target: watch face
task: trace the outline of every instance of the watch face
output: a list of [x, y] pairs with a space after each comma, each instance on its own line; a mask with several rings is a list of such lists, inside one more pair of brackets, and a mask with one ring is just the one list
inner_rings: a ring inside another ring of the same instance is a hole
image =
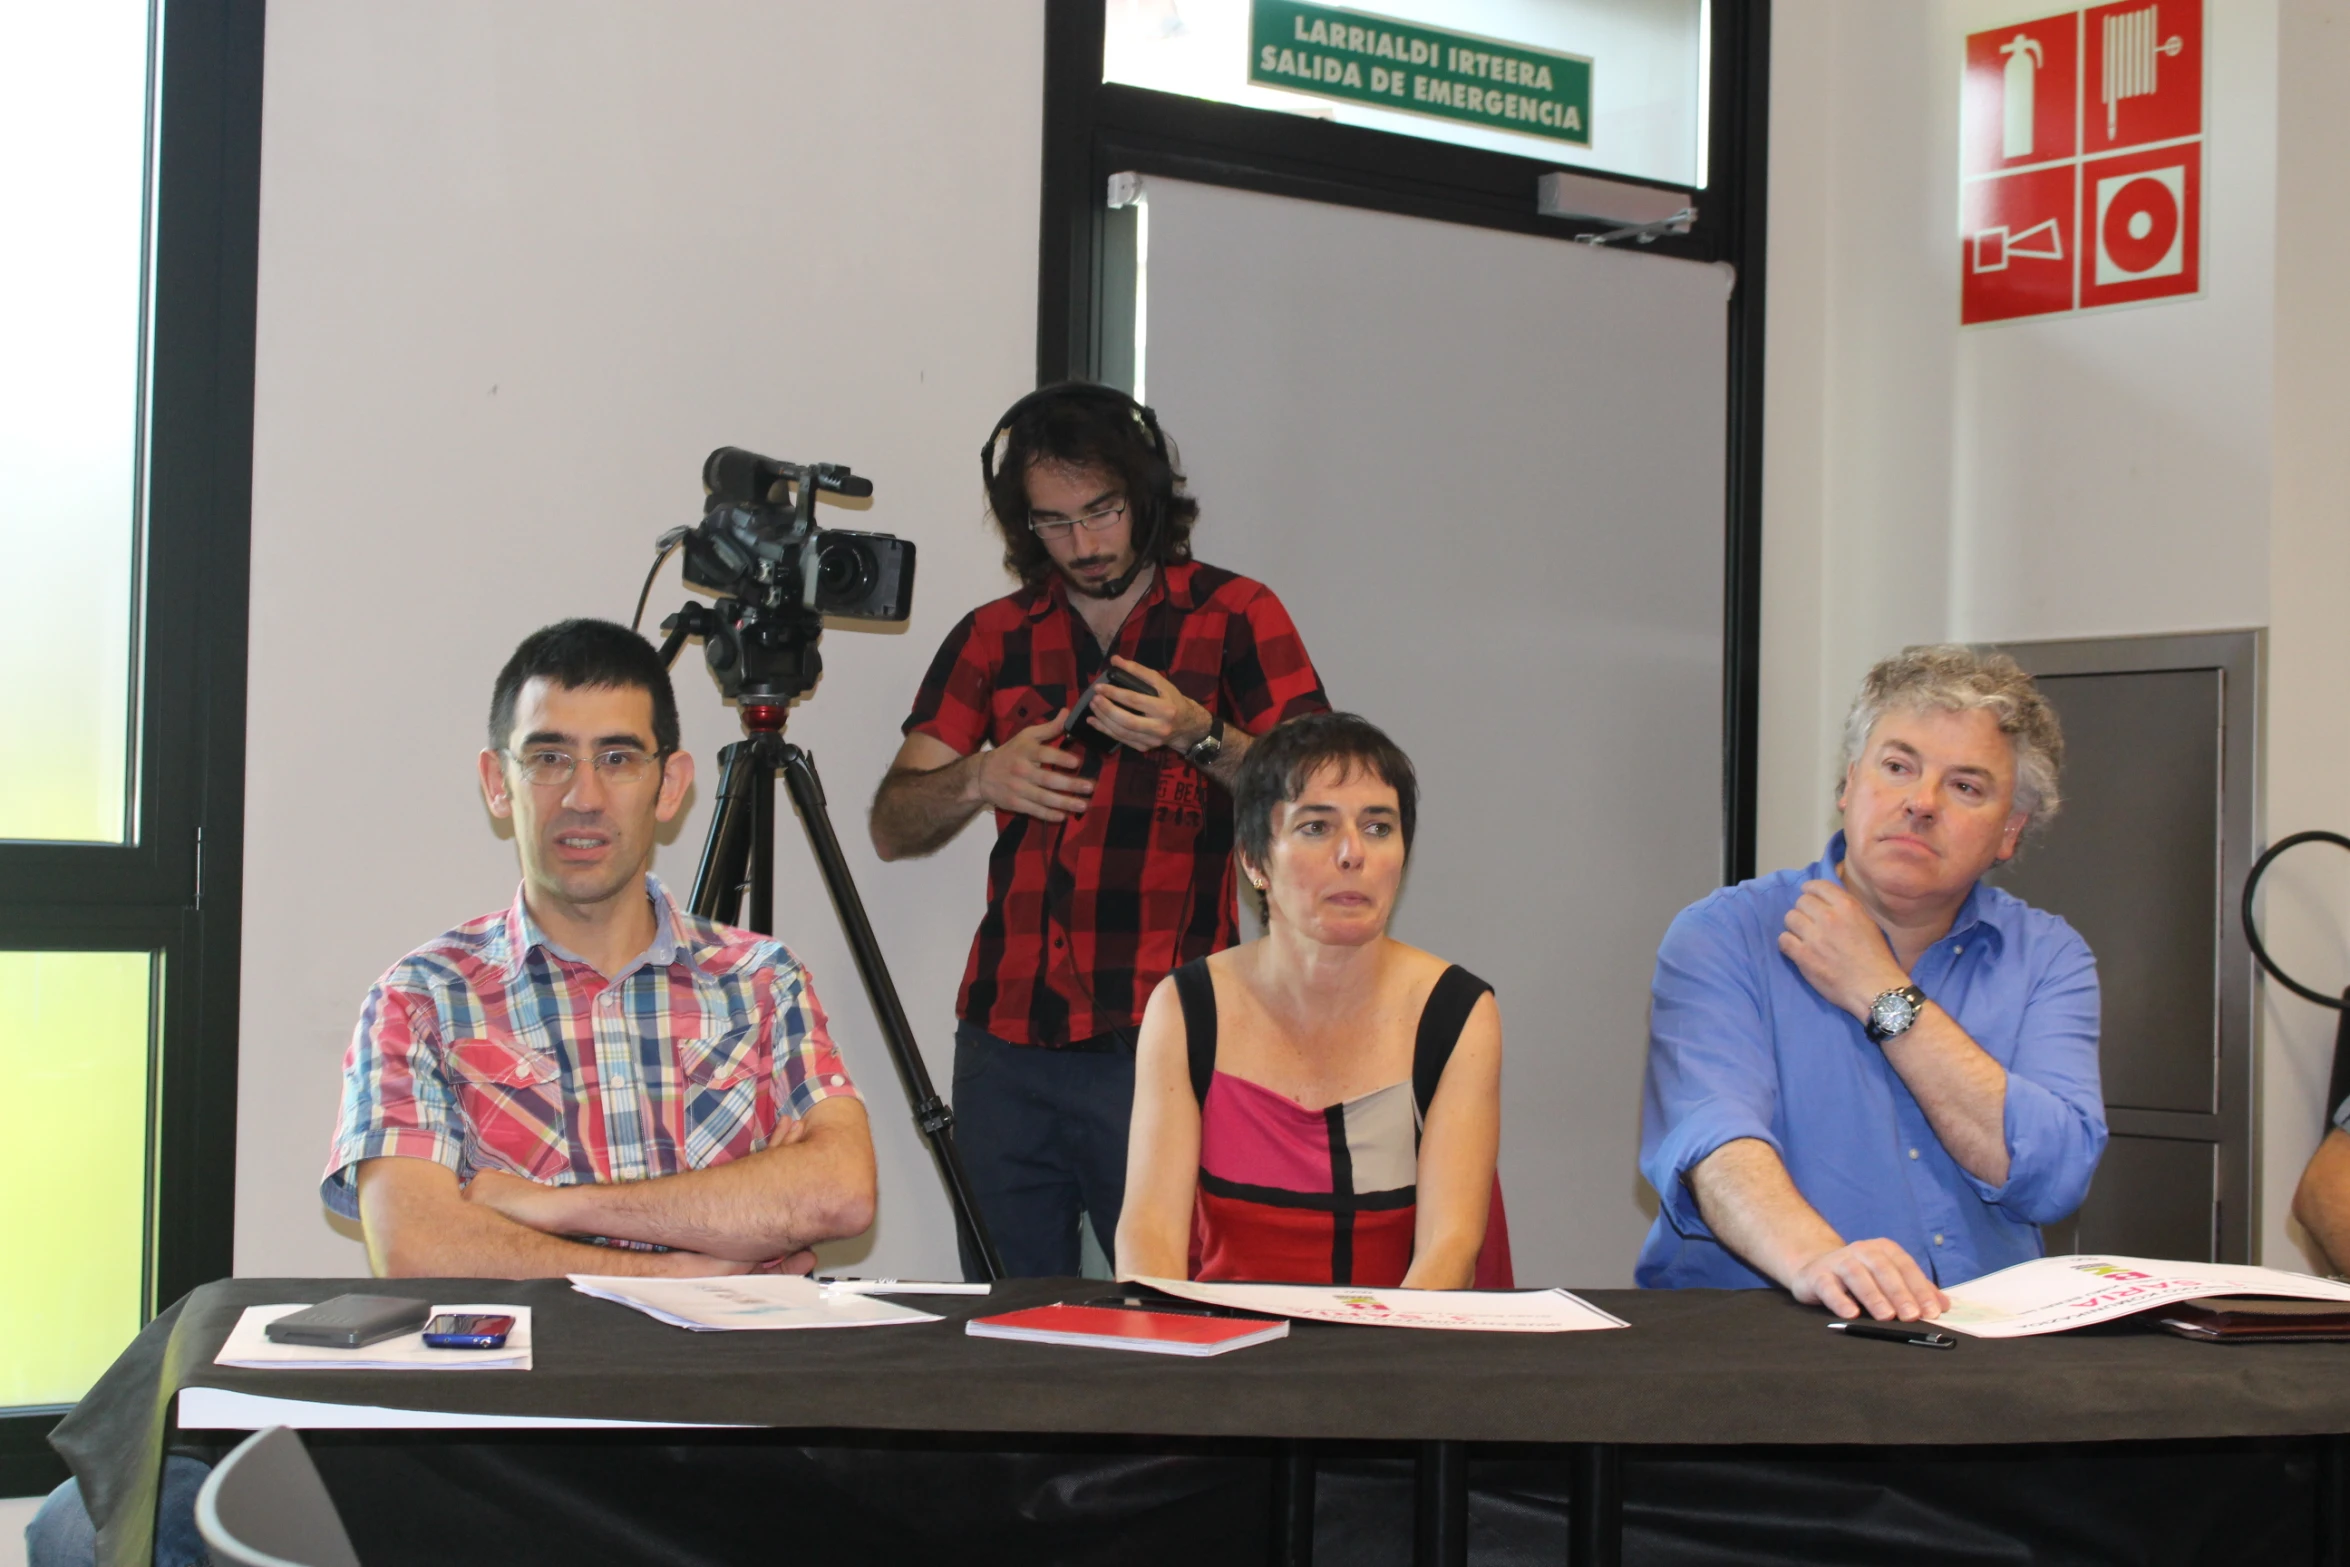
[[1907, 996], [1899, 992], [1891, 992], [1877, 998], [1871, 1009], [1870, 1022], [1873, 1029], [1880, 1034], [1893, 1035], [1906, 1031], [1916, 1017], [1917, 1008]]

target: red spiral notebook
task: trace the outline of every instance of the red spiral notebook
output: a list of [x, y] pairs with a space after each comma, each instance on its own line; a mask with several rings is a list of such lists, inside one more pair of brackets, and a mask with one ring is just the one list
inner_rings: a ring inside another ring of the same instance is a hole
[[1131, 1350], [1198, 1357], [1214, 1355], [1287, 1336], [1290, 1325], [1287, 1320], [1197, 1314], [1121, 1306], [1062, 1303], [969, 1320], [966, 1334], [1030, 1342]]

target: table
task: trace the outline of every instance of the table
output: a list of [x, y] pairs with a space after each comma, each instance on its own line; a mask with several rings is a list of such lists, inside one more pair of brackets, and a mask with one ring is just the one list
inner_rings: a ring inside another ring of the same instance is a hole
[[[352, 1281], [240, 1279], [205, 1285], [157, 1320], [67, 1421], [55, 1438], [85, 1482], [106, 1561], [141, 1561], [156, 1462], [178, 1397], [180, 1427], [224, 1418], [224, 1395], [333, 1406], [287, 1422], [348, 1431], [380, 1418], [353, 1411], [431, 1411], [439, 1429], [539, 1420], [641, 1423], [596, 1429], [646, 1439], [692, 1429], [751, 1428], [761, 1439], [882, 1440], [885, 1432], [1032, 1441], [1066, 1435], [1236, 1445], [1276, 1457], [1273, 1504], [1293, 1550], [1313, 1444], [1407, 1443], [1418, 1456], [1418, 1560], [1462, 1561], [1470, 1444], [1533, 1444], [1564, 1457], [1573, 1474], [1570, 1560], [1593, 1567], [1614, 1561], [1622, 1538], [1624, 1453], [1846, 1451], [1889, 1445], [1914, 1453], [2074, 1444], [2250, 1443], [2314, 1464], [2318, 1506], [2336, 1506], [2350, 1416], [2350, 1345], [2213, 1346], [2128, 1330], [1964, 1344], [1942, 1353], [1828, 1334], [1822, 1313], [1766, 1291], [1586, 1292], [1589, 1299], [1633, 1324], [1628, 1330], [1551, 1335], [1459, 1334], [1297, 1323], [1285, 1340], [1200, 1361], [972, 1339], [960, 1330], [967, 1317], [1100, 1292], [1081, 1280], [1009, 1281], [987, 1299], [931, 1298], [944, 1324], [792, 1333], [691, 1334], [571, 1291], [562, 1281], [403, 1281], [398, 1288], [444, 1300], [508, 1301], [533, 1307], [537, 1368], [528, 1373], [265, 1372], [214, 1367], [209, 1361], [246, 1305], [327, 1298]], [[2332, 1541], [2338, 1509], [2318, 1529]]]

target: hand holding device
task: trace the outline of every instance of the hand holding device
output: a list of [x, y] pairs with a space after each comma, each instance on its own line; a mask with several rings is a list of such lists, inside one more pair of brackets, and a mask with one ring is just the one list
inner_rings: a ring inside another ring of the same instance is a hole
[[1163, 747], [1183, 752], [1216, 727], [1214, 718], [1182, 692], [1167, 676], [1123, 658], [1113, 658], [1109, 672], [1088, 691], [1076, 710], [1091, 718], [1093, 730], [1135, 750], [1146, 752]]
[[1111, 687], [1144, 694], [1154, 694], [1156, 688], [1143, 678], [1117, 666], [1114, 662], [1104, 674], [1095, 680], [1068, 712], [1063, 727], [1063, 735], [1084, 738], [1101, 731], [1083, 731], [1080, 727], [1093, 712], [1095, 697], [1105, 689]]

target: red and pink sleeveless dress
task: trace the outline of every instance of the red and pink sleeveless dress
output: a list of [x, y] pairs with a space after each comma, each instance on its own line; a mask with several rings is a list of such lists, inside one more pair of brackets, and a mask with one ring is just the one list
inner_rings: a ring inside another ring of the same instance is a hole
[[[1426, 1110], [1470, 1012], [1491, 986], [1455, 964], [1443, 972], [1425, 1004], [1416, 1037], [1412, 1078], [1316, 1111], [1249, 1080], [1215, 1070], [1218, 1012], [1205, 960], [1194, 960], [1173, 973], [1185, 1020], [1191, 1080], [1201, 1108], [1201, 1146], [1189, 1261], [1190, 1278], [1393, 1286], [1401, 1284], [1413, 1255], [1418, 1147]], [[1479, 1289], [1512, 1287], [1507, 1227], [1497, 1176], [1474, 1282]]]

